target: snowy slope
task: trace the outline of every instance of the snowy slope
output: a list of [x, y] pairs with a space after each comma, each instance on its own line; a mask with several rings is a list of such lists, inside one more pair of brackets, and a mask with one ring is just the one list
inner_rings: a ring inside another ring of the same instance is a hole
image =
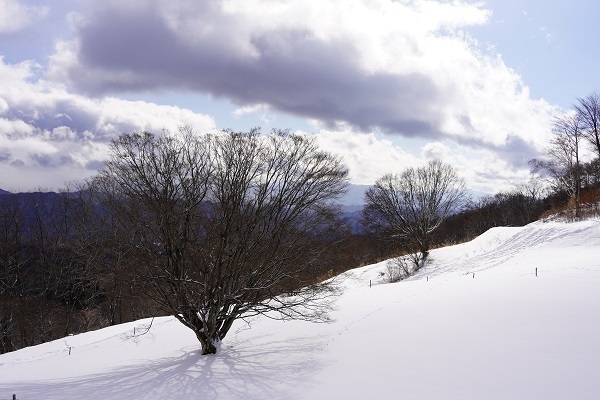
[[600, 360], [600, 220], [567, 224], [556, 222], [538, 222], [522, 228], [495, 228], [469, 243], [433, 250], [431, 263], [415, 277], [396, 284], [383, 284], [381, 274], [385, 269], [384, 262], [344, 273], [345, 292], [338, 301], [333, 323], [280, 322], [258, 318], [247, 324], [241, 321], [230, 332], [217, 356], [201, 357], [193, 334], [172, 318], [156, 318], [147, 334], [148, 319], [62, 339], [0, 356], [0, 400], [15, 394], [21, 399], [197, 399], [600, 399], [600, 384], [597, 380]]

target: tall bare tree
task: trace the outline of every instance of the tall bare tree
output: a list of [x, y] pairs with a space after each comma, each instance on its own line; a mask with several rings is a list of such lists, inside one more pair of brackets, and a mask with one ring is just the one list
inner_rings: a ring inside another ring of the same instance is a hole
[[420, 268], [428, 255], [433, 233], [450, 214], [457, 211], [464, 203], [466, 196], [464, 181], [457, 175], [452, 166], [435, 159], [422, 168], [410, 168], [399, 174], [388, 174], [376, 181], [375, 185], [368, 189], [365, 196], [366, 202], [363, 212], [363, 218], [367, 226], [390, 238], [403, 241], [413, 246], [421, 255], [415, 262], [415, 269]]
[[574, 200], [576, 217], [580, 217], [580, 197], [582, 174], [581, 146], [583, 141], [586, 123], [578, 112], [569, 112], [559, 117], [555, 118], [552, 128], [552, 137], [547, 151], [548, 159], [544, 160], [530, 160], [535, 170], [543, 170], [548, 173], [552, 186], [555, 191], [566, 191]]
[[110, 157], [93, 183], [102, 194], [102, 202], [131, 232], [131, 248], [146, 267], [141, 272], [152, 284], [157, 301], [197, 335], [203, 354], [217, 353], [217, 343], [223, 339], [237, 318], [265, 313], [272, 318], [296, 318], [318, 321], [326, 320], [326, 300], [333, 294], [333, 286], [328, 282], [317, 282], [317, 276], [322, 272], [324, 260], [318, 256], [333, 236], [335, 211], [331, 202], [345, 191], [348, 172], [339, 159], [318, 149], [312, 139], [279, 130], [263, 137], [257, 129], [245, 134], [227, 131], [214, 135], [197, 135], [187, 127], [177, 134], [153, 135], [148, 133], [123, 135], [112, 143]]
[[578, 116], [583, 135], [591, 145], [599, 159], [600, 157], [600, 94], [597, 92], [593, 92], [584, 98], [579, 98], [577, 103], [574, 108]]

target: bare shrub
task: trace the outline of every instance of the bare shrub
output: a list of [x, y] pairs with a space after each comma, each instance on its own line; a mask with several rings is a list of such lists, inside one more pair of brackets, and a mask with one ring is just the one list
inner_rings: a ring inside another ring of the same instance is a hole
[[416, 252], [410, 254], [394, 258], [387, 262], [385, 275], [387, 279], [388, 283], [394, 283], [405, 279], [411, 276], [421, 268], [425, 262], [425, 258], [421, 252]]

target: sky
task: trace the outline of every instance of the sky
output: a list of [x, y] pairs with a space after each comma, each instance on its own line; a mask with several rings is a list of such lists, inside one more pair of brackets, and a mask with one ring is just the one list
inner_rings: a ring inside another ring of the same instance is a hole
[[172, 0], [93, 1], [89, 0], [0, 0], [0, 188], [7, 190], [56, 190], [68, 182], [83, 180], [102, 168], [110, 141], [122, 133], [174, 131], [189, 124], [199, 133], [223, 129], [246, 131], [258, 126], [266, 133], [277, 127], [315, 137], [321, 147], [344, 158], [353, 184], [371, 185], [384, 174], [423, 164], [436, 157], [453, 165], [471, 190], [492, 194], [530, 181], [529, 160], [543, 155], [553, 118], [571, 107], [573, 103], [600, 87], [596, 72], [597, 56], [593, 21], [585, 18], [600, 13], [600, 4], [590, 0], [553, 2], [552, 7], [542, 0], [439, 1], [431, 0]]

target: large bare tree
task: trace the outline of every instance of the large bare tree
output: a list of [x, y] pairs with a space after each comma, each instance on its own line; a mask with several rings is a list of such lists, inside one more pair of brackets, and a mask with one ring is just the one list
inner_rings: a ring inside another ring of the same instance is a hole
[[597, 156], [600, 158], [600, 94], [597, 92], [593, 92], [585, 97], [578, 99], [578, 103], [573, 106], [577, 114], [580, 127], [584, 136], [592, 147]]
[[339, 159], [318, 149], [313, 139], [280, 130], [262, 136], [257, 129], [244, 133], [227, 131], [211, 135], [198, 135], [187, 127], [176, 134], [155, 135], [146, 133], [124, 135], [112, 142], [110, 157], [93, 183], [102, 192], [102, 202], [131, 232], [131, 247], [146, 266], [141, 272], [152, 284], [156, 300], [186, 326], [194, 331], [201, 345], [203, 354], [216, 354], [218, 342], [224, 338], [236, 319], [263, 313], [273, 318], [296, 318], [317, 321], [326, 321], [326, 302], [334, 292], [331, 282], [317, 282], [325, 261], [320, 256], [325, 246], [332, 243], [337, 221], [332, 201], [345, 192], [348, 172]]
[[415, 269], [420, 268], [428, 255], [433, 233], [450, 214], [459, 210], [466, 198], [465, 185], [463, 180], [459, 178], [452, 166], [435, 159], [422, 168], [409, 168], [399, 174], [388, 174], [376, 181], [375, 185], [368, 189], [365, 196], [366, 202], [363, 212], [363, 218], [367, 226], [389, 238], [406, 243], [420, 253], [420, 257], [415, 260]]

